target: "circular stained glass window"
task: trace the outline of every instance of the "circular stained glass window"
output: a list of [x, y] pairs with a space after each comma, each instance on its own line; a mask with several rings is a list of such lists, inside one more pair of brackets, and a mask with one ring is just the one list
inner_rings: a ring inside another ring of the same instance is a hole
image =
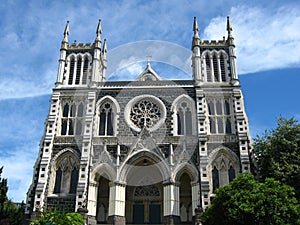
[[148, 129], [148, 130], [152, 131], [158, 128], [164, 122], [166, 115], [166, 110], [163, 102], [159, 99], [153, 96], [145, 95], [147, 96], [139, 96], [131, 100], [126, 107], [125, 112], [125, 119], [129, 126], [135, 130], [140, 132], [144, 128]]

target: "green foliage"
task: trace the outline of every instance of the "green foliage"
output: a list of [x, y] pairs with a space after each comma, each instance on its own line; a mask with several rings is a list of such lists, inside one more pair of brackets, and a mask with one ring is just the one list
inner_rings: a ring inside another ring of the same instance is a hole
[[30, 225], [67, 225], [65, 224], [72, 225], [80, 225], [84, 224], [84, 221], [82, 216], [81, 215], [81, 214], [73, 212], [71, 213], [63, 213], [55, 211], [52, 211], [48, 212], [42, 212], [40, 216], [30, 223]]
[[10, 225], [18, 225], [22, 224], [24, 217], [24, 213], [25, 207], [23, 203], [22, 206], [18, 208], [11, 200], [8, 200], [7, 195], [8, 188], [7, 185], [7, 179], [1, 178], [2, 170], [3, 172], [3, 167], [1, 167], [0, 170], [0, 220], [8, 220]]
[[272, 177], [282, 182], [291, 186], [295, 189], [297, 198], [300, 199], [300, 130], [300, 124], [297, 124], [298, 121], [294, 119], [287, 119], [280, 117], [277, 122], [277, 128], [267, 131], [260, 137], [259, 136], [254, 139], [254, 154], [257, 161], [258, 169], [258, 175], [260, 180], [263, 181], [268, 177]]
[[294, 196], [294, 191], [292, 187], [281, 183], [272, 178], [267, 178], [265, 182], [260, 182], [255, 179], [253, 175], [249, 174], [241, 174], [240, 176], [227, 185], [218, 189], [215, 197], [212, 203], [202, 215], [201, 220], [202, 218], [203, 225], [293, 225], [300, 224], [300, 208], [299, 204]]
[[3, 172], [3, 167], [1, 167], [0, 170], [0, 218], [4, 218], [4, 204], [7, 199], [7, 190], [8, 192], [7, 183], [7, 179], [1, 178], [2, 170]]

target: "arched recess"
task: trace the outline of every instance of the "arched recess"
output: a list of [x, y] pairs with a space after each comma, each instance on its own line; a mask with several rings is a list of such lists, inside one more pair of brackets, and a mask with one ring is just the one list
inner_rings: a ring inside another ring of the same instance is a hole
[[54, 156], [51, 162], [51, 173], [49, 185], [49, 194], [62, 195], [76, 194], [79, 173], [80, 157], [78, 152], [70, 148], [67, 148], [62, 150]]
[[94, 216], [98, 223], [107, 223], [109, 207], [110, 186], [110, 182], [114, 181], [116, 178], [116, 172], [113, 167], [106, 163], [101, 163], [94, 168], [91, 174], [89, 185], [89, 194], [88, 205], [89, 215]]
[[207, 171], [210, 171], [210, 193], [214, 193], [217, 188], [223, 186], [227, 184], [235, 178], [238, 174], [240, 170], [240, 161], [238, 157], [233, 151], [226, 147], [222, 146], [211, 152], [208, 158], [208, 162]]
[[171, 108], [172, 113], [173, 111], [173, 134], [176, 135], [196, 135], [197, 131], [196, 114], [195, 101], [189, 96], [185, 94], [183, 94], [179, 96], [173, 101]]
[[179, 205], [180, 219], [182, 223], [188, 223], [192, 222], [192, 218], [195, 214], [194, 211], [197, 205], [198, 200], [199, 196], [199, 188], [198, 179], [199, 177], [197, 169], [192, 165], [188, 163], [184, 163], [184, 164], [178, 166], [174, 171], [175, 182], [179, 185], [179, 197], [178, 195]]
[[120, 176], [118, 180], [122, 183], [126, 183], [126, 200], [125, 211], [127, 223], [142, 224], [146, 223], [155, 224], [161, 224], [163, 216], [163, 207], [164, 203], [163, 198], [163, 181], [169, 179], [169, 169], [164, 159], [157, 154], [146, 149], [142, 149], [131, 154], [130, 157], [126, 159], [124, 163], [120, 168]]
[[118, 120], [120, 112], [120, 107], [117, 101], [113, 97], [109, 96], [105, 96], [96, 102], [96, 111], [94, 121], [94, 136], [116, 136], [117, 134], [117, 128]]

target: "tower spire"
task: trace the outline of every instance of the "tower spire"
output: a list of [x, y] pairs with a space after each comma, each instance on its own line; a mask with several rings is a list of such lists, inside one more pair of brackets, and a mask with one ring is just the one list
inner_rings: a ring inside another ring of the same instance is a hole
[[199, 30], [197, 21], [196, 17], [194, 17], [194, 22], [193, 27], [194, 35], [193, 37], [192, 48], [196, 47], [194, 46], [199, 46], [200, 44], [200, 38], [198, 33], [198, 29]]
[[68, 44], [69, 29], [69, 21], [67, 21], [67, 23], [65, 27], [64, 33], [64, 37], [62, 41], [62, 46], [61, 47], [65, 49], [66, 49], [66, 48]]
[[101, 48], [101, 42], [102, 26], [100, 18], [99, 20], [96, 32], [95, 47]]
[[228, 37], [227, 42], [228, 40], [229, 45], [234, 45], [234, 38], [232, 32], [232, 27], [231, 25], [229, 16], [227, 16], [227, 27]]

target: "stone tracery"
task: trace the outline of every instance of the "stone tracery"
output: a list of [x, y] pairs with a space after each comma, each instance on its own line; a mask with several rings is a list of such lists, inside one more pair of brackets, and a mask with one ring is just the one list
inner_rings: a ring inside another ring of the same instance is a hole
[[154, 126], [158, 121], [159, 120], [161, 115], [161, 111], [158, 105], [148, 99], [145, 99], [138, 102], [131, 108], [130, 117], [131, 120], [137, 127], [142, 128], [150, 128]]

